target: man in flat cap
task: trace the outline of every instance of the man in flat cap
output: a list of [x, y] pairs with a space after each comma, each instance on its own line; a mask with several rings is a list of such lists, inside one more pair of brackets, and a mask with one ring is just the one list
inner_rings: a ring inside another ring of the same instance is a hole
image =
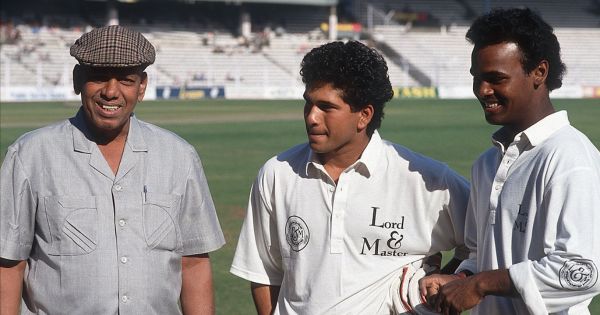
[[214, 313], [211, 267], [207, 253], [222, 247], [224, 240], [200, 160], [193, 147], [172, 133], [137, 119], [133, 114], [136, 103], [143, 99], [148, 81], [145, 68], [154, 62], [155, 49], [140, 33], [118, 26], [107, 26], [84, 34], [71, 48], [71, 53], [80, 63], [73, 69], [75, 93], [81, 94], [82, 105], [75, 117], [25, 134], [9, 147], [0, 174], [0, 314], [17, 314], [22, 295], [21, 314], [195, 314]]

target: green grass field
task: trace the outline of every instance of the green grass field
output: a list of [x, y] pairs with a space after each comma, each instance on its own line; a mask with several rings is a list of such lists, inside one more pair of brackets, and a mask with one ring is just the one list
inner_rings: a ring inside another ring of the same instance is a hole
[[[212, 254], [218, 314], [249, 314], [254, 312], [248, 283], [231, 275], [228, 271], [245, 211], [250, 185], [260, 166], [270, 157], [295, 144], [306, 141], [302, 117], [303, 101], [217, 101], [142, 102], [135, 111], [140, 119], [154, 123], [177, 133], [196, 147], [202, 159], [227, 243], [224, 248]], [[396, 100], [386, 105], [385, 116], [380, 132], [383, 138], [402, 144], [414, 150], [445, 162], [468, 179], [471, 164], [483, 150], [489, 147], [491, 133], [497, 128], [486, 123], [479, 106], [475, 100]], [[25, 132], [71, 116], [77, 111], [77, 104], [53, 103], [0, 103], [0, 159], [3, 159], [8, 145]], [[554, 100], [556, 108], [568, 110], [572, 124], [588, 135], [596, 146], [600, 148], [600, 125], [596, 122], [600, 114], [600, 105], [598, 100]], [[600, 314], [600, 299], [596, 298], [590, 309], [592, 314]]]

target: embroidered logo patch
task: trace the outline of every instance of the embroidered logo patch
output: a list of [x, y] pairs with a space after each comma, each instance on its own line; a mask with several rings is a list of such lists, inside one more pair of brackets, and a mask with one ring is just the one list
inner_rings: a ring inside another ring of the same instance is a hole
[[598, 277], [597, 269], [593, 261], [585, 259], [574, 259], [564, 263], [560, 270], [559, 275], [560, 284], [564, 288], [574, 290], [585, 290], [595, 285]]
[[287, 221], [285, 229], [286, 237], [287, 242], [294, 251], [299, 251], [305, 248], [309, 241], [310, 237], [310, 233], [308, 227], [303, 219], [297, 216], [290, 216]]

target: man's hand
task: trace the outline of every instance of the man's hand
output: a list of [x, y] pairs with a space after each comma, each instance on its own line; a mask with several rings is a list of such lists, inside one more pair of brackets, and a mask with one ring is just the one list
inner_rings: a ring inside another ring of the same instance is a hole
[[[457, 275], [447, 276], [457, 279], [453, 281], [442, 275], [435, 275], [421, 279], [424, 283], [420, 287], [422, 291], [424, 287], [429, 296], [427, 300], [432, 309], [443, 314], [459, 314], [461, 312], [472, 308], [481, 302], [484, 297], [488, 295], [507, 296], [519, 296], [511, 280], [508, 270], [502, 269], [482, 272], [468, 277]], [[429, 294], [434, 292], [437, 291], [437, 294]]]
[[458, 280], [452, 281], [447, 283], [441, 288], [436, 296], [434, 296], [428, 301], [432, 307], [432, 309], [443, 314], [460, 314], [462, 311], [470, 309], [477, 305], [485, 296], [478, 284], [478, 279], [474, 276], [466, 278], [455, 276], [460, 278]]
[[[419, 289], [422, 296], [428, 301], [433, 301], [432, 299], [436, 297], [438, 293], [444, 285], [450, 282], [461, 278], [460, 276], [452, 274], [451, 275], [439, 274], [432, 274], [419, 280]], [[431, 302], [430, 305], [434, 305]]]

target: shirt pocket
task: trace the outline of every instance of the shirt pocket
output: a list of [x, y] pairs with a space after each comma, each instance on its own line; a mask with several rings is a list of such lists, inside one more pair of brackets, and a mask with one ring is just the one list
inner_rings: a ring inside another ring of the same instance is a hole
[[143, 203], [143, 218], [144, 236], [148, 247], [153, 250], [162, 250], [175, 251], [182, 248], [179, 228], [177, 221], [180, 205], [181, 196], [171, 194], [149, 193], [145, 193], [145, 200]]
[[45, 211], [47, 218], [50, 232], [51, 244], [49, 255], [71, 256], [88, 254], [92, 252], [97, 248], [98, 238], [98, 213], [94, 196], [83, 197], [63, 196], [50, 196], [44, 198]]

